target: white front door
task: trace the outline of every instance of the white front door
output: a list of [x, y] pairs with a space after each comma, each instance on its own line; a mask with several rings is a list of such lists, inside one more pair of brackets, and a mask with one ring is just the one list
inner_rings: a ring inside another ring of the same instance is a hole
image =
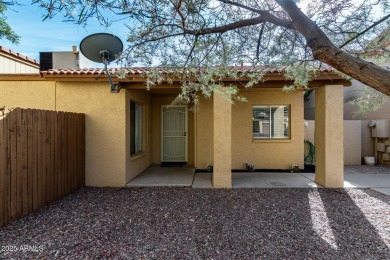
[[188, 138], [187, 125], [187, 106], [167, 106], [163, 105], [162, 110], [162, 162], [187, 162], [187, 142]]

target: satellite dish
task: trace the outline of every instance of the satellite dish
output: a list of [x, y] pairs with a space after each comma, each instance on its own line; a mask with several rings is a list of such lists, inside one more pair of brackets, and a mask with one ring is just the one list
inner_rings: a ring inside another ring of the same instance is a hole
[[111, 85], [111, 93], [119, 93], [120, 88], [118, 83], [113, 83], [110, 75], [108, 71], [107, 67], [110, 62], [115, 60], [117, 56], [123, 51], [123, 43], [119, 38], [114, 35], [106, 33], [98, 33], [87, 36], [83, 39], [80, 44], [80, 50], [83, 55], [87, 58], [95, 62], [102, 63], [104, 64], [105, 70]]

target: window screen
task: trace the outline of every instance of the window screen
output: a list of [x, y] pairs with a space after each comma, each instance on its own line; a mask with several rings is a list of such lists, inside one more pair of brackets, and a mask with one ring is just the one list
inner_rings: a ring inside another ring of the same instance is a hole
[[289, 138], [289, 106], [282, 105], [278, 106], [253, 106], [253, 138]]

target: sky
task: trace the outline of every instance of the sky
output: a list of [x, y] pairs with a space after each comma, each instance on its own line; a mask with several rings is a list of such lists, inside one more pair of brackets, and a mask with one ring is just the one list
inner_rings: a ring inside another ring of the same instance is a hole
[[80, 42], [87, 36], [91, 34], [103, 32], [114, 34], [121, 39], [126, 47], [126, 32], [127, 28], [123, 25], [123, 21], [116, 22], [108, 28], [103, 27], [96, 21], [90, 20], [89, 25], [85, 27], [69, 22], [63, 22], [63, 18], [60, 16], [42, 21], [43, 17], [43, 10], [36, 5], [24, 4], [31, 1], [19, 1], [23, 6], [17, 6], [9, 7], [6, 14], [8, 18], [7, 21], [16, 34], [22, 37], [18, 46], [6, 40], [0, 40], [0, 45], [6, 48], [34, 59], [39, 60], [39, 52], [62, 51], [72, 51], [72, 46], [79, 46]]

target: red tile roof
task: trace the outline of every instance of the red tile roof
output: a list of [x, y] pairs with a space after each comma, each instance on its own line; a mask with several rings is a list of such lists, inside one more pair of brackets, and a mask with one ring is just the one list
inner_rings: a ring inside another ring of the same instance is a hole
[[[90, 68], [88, 69], [51, 69], [47, 71], [40, 71], [44, 75], [96, 75], [105, 74], [104, 69], [98, 68]], [[232, 69], [236, 69], [238, 73], [239, 72], [253, 73], [257, 72], [276, 73], [285, 73], [288, 67], [286, 66], [275, 68], [263, 66], [261, 67], [255, 67], [257, 68], [249, 67], [232, 67]], [[141, 68], [126, 68], [127, 74], [129, 75], [133, 75], [147, 73], [151, 68], [139, 67]], [[321, 69], [321, 72], [334, 72], [334, 68], [329, 67]], [[161, 68], [159, 72], [166, 73], [171, 73], [172, 71], [168, 68]], [[120, 70], [120, 68], [110, 68], [108, 73], [112, 74]]]
[[[46, 75], [96, 75], [105, 74], [105, 70], [101, 68], [89, 68], [87, 69], [51, 69], [47, 71], [42, 71], [40, 72]], [[149, 70], [146, 68], [133, 68], [129, 69], [126, 69], [129, 75], [130, 74], [141, 74], [146, 72]], [[110, 68], [109, 71], [110, 74], [114, 73], [120, 70], [120, 68]]]
[[21, 54], [8, 49], [2, 46], [0, 46], [0, 54], [3, 53], [15, 58], [16, 59], [22, 61], [27, 62], [33, 65], [38, 66], [39, 66], [39, 62], [37, 60], [33, 59], [30, 58]]

